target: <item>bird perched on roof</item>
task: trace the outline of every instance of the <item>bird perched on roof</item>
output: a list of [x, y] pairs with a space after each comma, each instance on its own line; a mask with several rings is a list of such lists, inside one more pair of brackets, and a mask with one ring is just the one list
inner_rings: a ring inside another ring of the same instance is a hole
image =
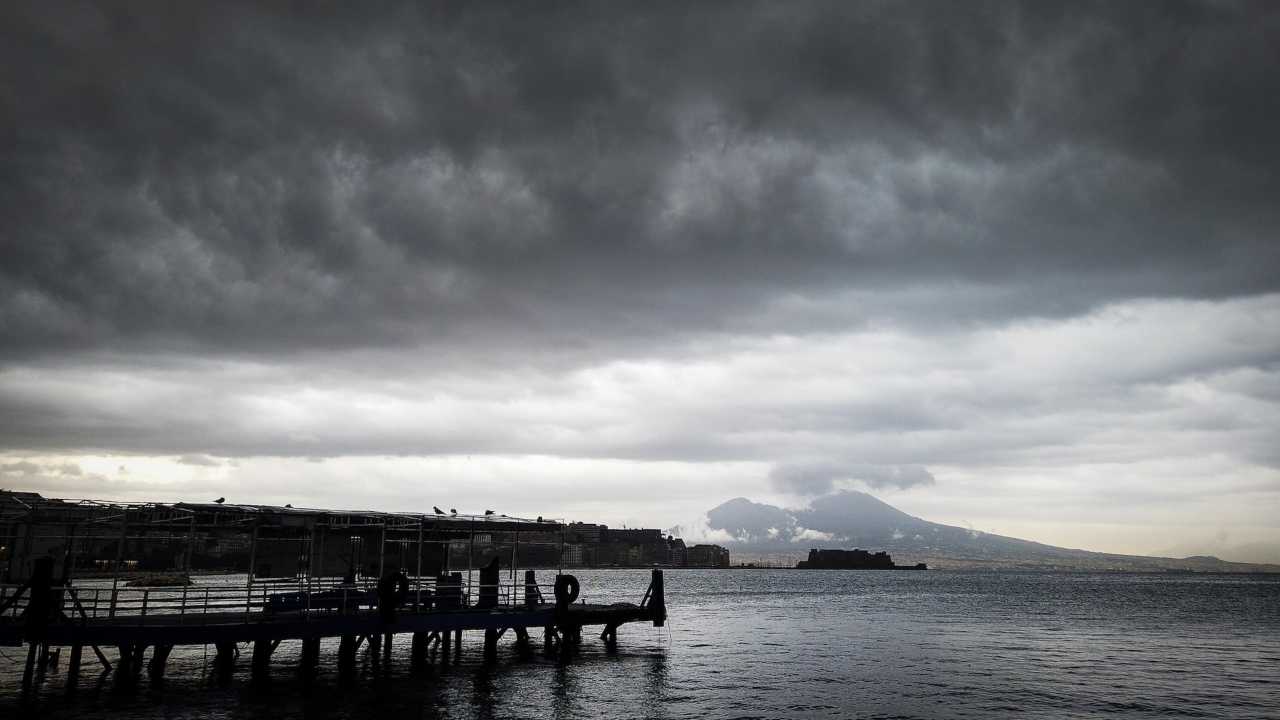
[[458, 513], [456, 509], [452, 508], [450, 510], [451, 515], [456, 516]]
[[541, 523], [543, 522], [543, 518], [542, 516], [538, 516], [536, 520], [536, 522]]
[[285, 506], [287, 508], [292, 509], [293, 507], [292, 505], [287, 503]]
[[220, 497], [213, 501], [217, 504], [223, 504], [225, 501], [225, 497]]
[[445, 513], [437, 506], [433, 506], [433, 509], [436, 515], [444, 515]]
[[494, 511], [487, 509], [483, 512], [485, 516], [489, 516], [494, 515]]

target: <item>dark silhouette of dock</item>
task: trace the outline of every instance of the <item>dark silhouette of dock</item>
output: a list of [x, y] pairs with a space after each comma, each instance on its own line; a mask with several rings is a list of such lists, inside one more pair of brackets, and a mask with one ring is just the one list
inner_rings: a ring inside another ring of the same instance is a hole
[[[305, 673], [317, 669], [322, 638], [338, 638], [338, 672], [352, 674], [361, 646], [376, 661], [390, 662], [392, 644], [405, 635], [411, 644], [410, 661], [415, 666], [461, 653], [463, 631], [484, 632], [484, 657], [495, 657], [499, 642], [509, 634], [520, 648], [530, 648], [536, 632], [546, 653], [568, 653], [581, 642], [583, 628], [599, 626], [603, 642], [616, 644], [618, 627], [635, 621], [664, 625], [666, 612], [662, 570], [653, 570], [649, 588], [638, 603], [587, 604], [577, 578], [557, 570], [553, 584], [541, 584], [532, 565], [560, 559], [564, 523], [503, 516], [339, 511], [225, 504], [73, 502], [0, 492], [0, 528], [9, 557], [0, 591], [0, 645], [28, 647], [23, 683], [24, 690], [68, 649], [67, 682], [76, 683], [86, 650], [124, 686], [134, 681], [145, 666], [153, 680], [164, 676], [168, 655], [176, 645], [214, 645], [214, 673], [229, 679], [242, 643], [252, 643], [251, 676], [265, 679], [273, 653], [284, 640], [302, 641], [298, 667]], [[242, 583], [190, 585], [188, 575], [202, 565], [224, 570], [245, 559]], [[143, 566], [164, 576], [143, 576], [139, 585], [123, 581]]]

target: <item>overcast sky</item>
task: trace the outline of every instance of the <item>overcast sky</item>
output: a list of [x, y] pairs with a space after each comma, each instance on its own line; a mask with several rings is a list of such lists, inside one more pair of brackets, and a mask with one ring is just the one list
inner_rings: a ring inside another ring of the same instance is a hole
[[1273, 3], [676, 3], [433, 7], [353, 4], [292, 14], [230, 4], [91, 5], [5, 2], [0, 19], [0, 485], [65, 497], [180, 499], [424, 510], [431, 505], [662, 527], [695, 527], [702, 512], [735, 495], [797, 508], [830, 491], [858, 487], [923, 518], [1075, 547], [1131, 553], [1280, 543], [1280, 7]]

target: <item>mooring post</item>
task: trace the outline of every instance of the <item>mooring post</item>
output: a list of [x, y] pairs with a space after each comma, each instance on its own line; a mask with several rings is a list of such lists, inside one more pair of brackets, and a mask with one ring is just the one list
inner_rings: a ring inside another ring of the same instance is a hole
[[535, 609], [538, 604], [538, 589], [536, 583], [536, 576], [534, 570], [525, 570], [525, 605], [527, 609]]
[[154, 682], [162, 681], [164, 676], [166, 663], [173, 646], [168, 644], [162, 645], [157, 645], [153, 646], [152, 656], [148, 667], [149, 679]]
[[500, 563], [499, 558], [495, 556], [490, 563], [479, 570], [479, 589], [475, 606], [479, 608], [490, 609], [497, 607], [499, 594], [500, 574]]
[[667, 612], [666, 610], [663, 577], [663, 571], [655, 568], [652, 572], [647, 608], [650, 608], [654, 627], [664, 627]]

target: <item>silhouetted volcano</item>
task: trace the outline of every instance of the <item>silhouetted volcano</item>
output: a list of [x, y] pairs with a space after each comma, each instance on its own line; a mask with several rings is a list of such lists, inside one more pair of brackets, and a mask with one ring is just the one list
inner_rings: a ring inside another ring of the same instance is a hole
[[709, 527], [729, 533], [735, 539], [727, 544], [738, 552], [801, 552], [813, 548], [858, 548], [891, 551], [899, 562], [926, 560], [933, 566], [940, 561], [957, 561], [951, 564], [982, 563], [1090, 568], [1132, 569], [1265, 570], [1280, 570], [1276, 567], [1223, 562], [1215, 558], [1159, 558], [1102, 553], [1060, 547], [931, 522], [907, 514], [864, 492], [842, 491], [815, 498], [807, 508], [787, 509], [735, 497], [707, 512]]

